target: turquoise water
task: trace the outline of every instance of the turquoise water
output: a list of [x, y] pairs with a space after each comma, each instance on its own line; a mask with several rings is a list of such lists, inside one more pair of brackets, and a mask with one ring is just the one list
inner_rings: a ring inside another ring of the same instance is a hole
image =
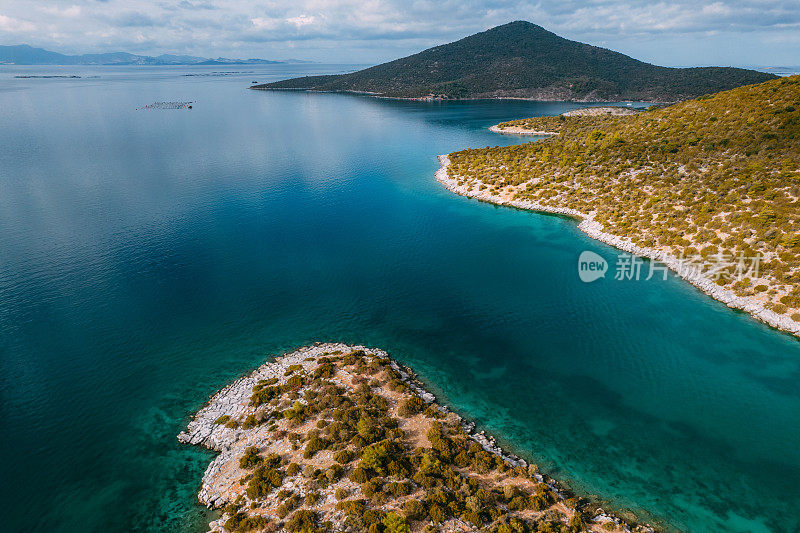
[[[485, 130], [499, 120], [565, 111], [573, 104], [483, 101], [454, 103], [403, 102], [339, 95], [247, 91], [248, 84], [307, 71], [336, 72], [344, 66], [230, 68], [0, 69], [0, 496], [6, 505], [5, 531], [201, 531], [209, 518], [194, 498], [210, 453], [178, 444], [175, 436], [210, 394], [273, 354], [320, 339], [379, 345], [413, 367], [449, 404], [575, 488], [688, 531], [797, 531], [800, 527], [800, 343], [715, 302], [679, 280], [581, 283], [575, 266], [581, 250], [594, 250], [613, 264], [617, 252], [582, 235], [570, 220], [496, 207], [452, 195], [433, 180], [437, 155], [461, 148], [520, 142]], [[153, 101], [197, 101], [193, 110], [135, 110]], [[13, 79], [13, 75], [53, 72], [101, 77], [76, 79]]]

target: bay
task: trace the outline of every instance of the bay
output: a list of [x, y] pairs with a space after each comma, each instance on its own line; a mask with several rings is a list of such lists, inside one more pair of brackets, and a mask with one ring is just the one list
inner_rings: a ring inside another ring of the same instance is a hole
[[[680, 280], [580, 282], [576, 258], [590, 249], [615, 264], [617, 251], [583, 235], [569, 219], [497, 207], [452, 195], [435, 181], [436, 155], [459, 149], [528, 141], [489, 132], [487, 126], [516, 117], [557, 114], [580, 104], [518, 101], [408, 102], [346, 95], [250, 91], [248, 85], [296, 75], [347, 71], [355, 67], [335, 65], [272, 65], [227, 67], [0, 67], [0, 469], [0, 496], [9, 510], [3, 529], [11, 531], [203, 531], [210, 516], [195, 499], [210, 453], [178, 444], [174, 438], [210, 394], [272, 355], [314, 341], [341, 341], [381, 347], [414, 368], [443, 401], [576, 490], [675, 529], [691, 531], [793, 531], [800, 528], [800, 343], [712, 300]], [[194, 101], [192, 110], [138, 109], [158, 101]], [[13, 77], [17, 75], [81, 75], [81, 79]]]

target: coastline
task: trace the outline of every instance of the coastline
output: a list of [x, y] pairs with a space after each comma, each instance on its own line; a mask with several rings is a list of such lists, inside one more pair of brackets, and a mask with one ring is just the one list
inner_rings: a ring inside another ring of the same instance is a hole
[[603, 225], [593, 219], [593, 213], [585, 213], [565, 207], [551, 207], [527, 200], [517, 200], [492, 194], [486, 189], [481, 191], [476, 188], [458, 184], [458, 179], [450, 176], [448, 169], [450, 162], [448, 155], [439, 155], [440, 168], [435, 172], [435, 177], [445, 188], [459, 195], [501, 205], [539, 212], [565, 215], [579, 220], [578, 228], [592, 238], [634, 255], [662, 263], [677, 275], [690, 283], [701, 291], [731, 308], [741, 310], [772, 327], [800, 338], [800, 324], [785, 315], [780, 315], [764, 307], [762, 303], [749, 297], [738, 296], [732, 290], [721, 287], [709, 279], [693, 271], [687, 271], [677, 258], [658, 250], [639, 246], [624, 238], [603, 231]]
[[[596, 503], [582, 504], [579, 512], [575, 506], [578, 499], [552, 478], [539, 472], [535, 466], [498, 446], [494, 438], [439, 403], [416, 378], [412, 370], [392, 359], [383, 350], [338, 343], [316, 343], [276, 357], [217, 392], [177, 437], [182, 444], [201, 445], [218, 453], [205, 470], [197, 499], [208, 508], [223, 508], [222, 517], [209, 523], [210, 531], [217, 532], [229, 531], [231, 519], [245, 520], [244, 514], [251, 520], [274, 519], [281, 515], [277, 505], [281, 498], [278, 490], [271, 490], [276, 502], [248, 500], [251, 495], [244, 482], [251, 478], [241, 461], [254, 447], [261, 452], [277, 453], [286, 462], [298, 448], [290, 433], [276, 428], [273, 422], [261, 422], [253, 427], [230, 423], [236, 420], [249, 420], [258, 413], [257, 406], [251, 405], [251, 395], [266, 383], [274, 383], [279, 387], [298, 375], [308, 375], [319, 370], [332, 356], [345, 357], [338, 354], [362, 354], [364, 360], [383, 361], [384, 367], [404, 385], [405, 396], [390, 385], [379, 386], [374, 378], [377, 374], [366, 369], [360, 373], [340, 365], [333, 373], [332, 380], [350, 390], [372, 377], [370, 385], [389, 400], [392, 412], [403, 412], [398, 407], [405, 398], [416, 395], [428, 409], [433, 409], [441, 423], [456, 426], [468, 442], [475, 442], [502, 465], [500, 477], [519, 483], [520, 488], [543, 486], [553, 494], [554, 500], [543, 513], [545, 517], [557, 510], [564, 520], [574, 514], [584, 517], [587, 531], [610, 531], [654, 533], [654, 529], [648, 525], [631, 525], [616, 515], [607, 513]], [[349, 478], [343, 476], [338, 485], [323, 488], [310, 509], [326, 518], [329, 530], [341, 531], [352, 525], [347, 522], [347, 513], [334, 496], [334, 488], [345, 487], [353, 497], [357, 497], [361, 488]], [[423, 433], [426, 426], [415, 420], [431, 416], [427, 411], [409, 419], [400, 419], [400, 427], [424, 446], [430, 436], [422, 440], [413, 433]], [[439, 531], [471, 531], [477, 529], [457, 517], [441, 521]], [[301, 496], [309, 493], [302, 481], [308, 466], [298, 480], [290, 479], [275, 487], [296, 492]], [[398, 502], [390, 501], [385, 506], [400, 513]], [[422, 524], [415, 521], [411, 531], [422, 531]], [[526, 511], [527, 515], [540, 518], [543, 514]], [[334, 454], [323, 450], [316, 455]], [[282, 529], [285, 524], [278, 522], [277, 527]], [[418, 492], [410, 495], [419, 499]]]
[[433, 96], [410, 97], [392, 96], [365, 91], [345, 90], [324, 90], [309, 88], [290, 88], [266, 87], [255, 85], [247, 88], [252, 90], [273, 91], [287, 91], [332, 94], [346, 94], [383, 99], [417, 101], [435, 101], [439, 102], [456, 101], [491, 100], [509, 100], [543, 102], [605, 103], [612, 101], [618, 101], [642, 104], [650, 104], [665, 105], [677, 103], [681, 100], [628, 100], [612, 97], [600, 99], [588, 98], [574, 98], [540, 97], [498, 96], [483, 96], [456, 98], [445, 98]]
[[498, 125], [494, 125], [489, 128], [489, 130], [495, 133], [504, 134], [520, 135], [541, 136], [551, 136], [558, 135], [558, 132], [539, 131], [533, 130], [528, 130], [517, 126], [513, 126], [501, 129]]

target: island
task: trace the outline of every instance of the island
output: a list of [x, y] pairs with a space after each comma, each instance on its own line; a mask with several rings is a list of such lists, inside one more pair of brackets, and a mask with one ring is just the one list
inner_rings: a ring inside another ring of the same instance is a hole
[[413, 55], [347, 74], [303, 77], [252, 86], [252, 89], [275, 90], [305, 90], [355, 93], [381, 97], [423, 99], [509, 98], [538, 100], [674, 102], [740, 86], [775, 79], [775, 75], [746, 69], [722, 67], [670, 68], [649, 64], [614, 51], [566, 39], [528, 21], [514, 21], [462, 39], [455, 42], [434, 47]]
[[579, 218], [579, 228], [591, 236], [627, 252], [660, 262], [705, 292], [731, 307], [740, 309], [777, 328], [800, 336], [800, 76], [792, 76], [702, 97], [666, 107], [651, 106], [648, 110], [628, 115], [601, 113], [526, 119], [499, 124], [494, 130], [558, 134], [546, 139], [514, 146], [464, 150], [440, 157], [441, 166], [435, 177], [454, 193], [494, 203]]
[[379, 349], [331, 343], [318, 343], [275, 358], [220, 391], [199, 411], [178, 439], [185, 444], [202, 445], [219, 453], [206, 470], [198, 497], [202, 504], [221, 510], [221, 517], [210, 523], [211, 531], [285, 531], [294, 532], [357, 531], [397, 533], [420, 531], [562, 532], [654, 532], [649, 525], [629, 523], [603, 511], [596, 503], [570, 493], [532, 464], [499, 448], [494, 439], [436, 401], [408, 369]]

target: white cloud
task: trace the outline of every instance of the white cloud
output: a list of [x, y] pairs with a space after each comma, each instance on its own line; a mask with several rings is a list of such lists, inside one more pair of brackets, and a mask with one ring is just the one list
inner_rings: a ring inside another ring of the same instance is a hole
[[57, 5], [40, 5], [36, 8], [44, 13], [45, 13], [59, 17], [72, 18], [80, 16], [82, 12], [81, 6], [76, 5], [72, 5], [68, 7], [60, 7]]
[[0, 15], [0, 32], [17, 33], [32, 32], [36, 30], [36, 26], [29, 22], [20, 20], [1, 14]]
[[[121, 50], [142, 53], [190, 53], [195, 55], [281, 58], [294, 57], [343, 62], [374, 62], [400, 56], [437, 45], [513, 20], [528, 20], [566, 37], [618, 49], [636, 56], [637, 47], [658, 39], [673, 42], [715, 35], [715, 55], [736, 60], [731, 50], [741, 50], [740, 43], [745, 42], [768, 63], [800, 57], [797, 45], [776, 49], [774, 42], [794, 43], [800, 27], [800, 2], [793, 0], [497, 0], [37, 0], [35, 4], [19, 0], [0, 0], [0, 44], [26, 43], [69, 53]], [[665, 47], [643, 59], [688, 64], [704, 60], [695, 53]]]
[[252, 25], [256, 28], [260, 30], [271, 30], [277, 28], [279, 24], [279, 20], [260, 17], [256, 17], [251, 19]]
[[286, 19], [287, 22], [296, 26], [300, 27], [313, 24], [315, 20], [315, 16], [308, 16], [303, 14], [298, 16]]

